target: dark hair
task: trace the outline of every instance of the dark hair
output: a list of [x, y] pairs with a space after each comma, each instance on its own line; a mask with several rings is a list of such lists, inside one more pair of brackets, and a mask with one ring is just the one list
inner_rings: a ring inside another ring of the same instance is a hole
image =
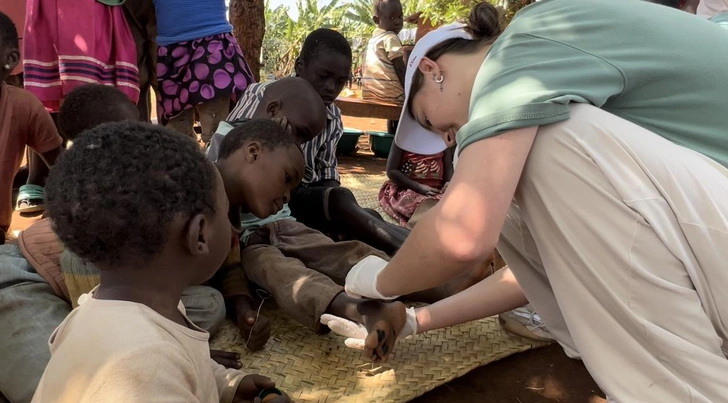
[[[475, 5], [471, 11], [470, 15], [466, 24], [466, 29], [471, 35], [473, 39], [455, 38], [446, 40], [434, 46], [426, 53], [425, 57], [435, 61], [445, 54], [453, 53], [460, 54], [466, 54], [474, 52], [481, 48], [485, 44], [491, 43], [502, 33], [501, 18], [501, 13], [496, 7], [487, 2], [482, 2]], [[416, 66], [411, 66], [415, 69], [411, 85], [407, 103], [408, 111], [412, 116], [412, 101], [415, 95], [422, 87], [424, 78], [423, 75]]]
[[313, 31], [307, 36], [302, 47], [300, 57], [303, 63], [307, 64], [317, 55], [322, 51], [327, 51], [339, 54], [350, 60], [352, 56], [351, 46], [345, 37], [340, 33], [331, 29], [321, 28]]
[[375, 0], [374, 3], [373, 7], [374, 15], [376, 16], [380, 16], [380, 15], [383, 11], [384, 7], [386, 4], [395, 2], [397, 3], [401, 3], [401, 1], [399, 0]]
[[19, 48], [19, 43], [17, 30], [15, 25], [12, 21], [9, 16], [4, 13], [0, 12], [0, 46], [8, 46], [12, 48]]
[[680, 4], [680, 0], [644, 0], [648, 2], [657, 4], [674, 8], [679, 8]]
[[146, 264], [161, 251], [169, 240], [170, 224], [180, 215], [186, 218], [202, 213], [214, 213], [216, 204], [215, 191], [215, 168], [204, 156], [194, 140], [170, 129], [139, 122], [117, 122], [104, 124], [88, 131], [76, 141], [70, 149], [61, 155], [49, 175], [45, 189], [46, 205], [55, 232], [68, 249], [102, 269], [133, 266]]
[[274, 149], [292, 146], [296, 146], [293, 136], [274, 121], [269, 119], [254, 119], [241, 123], [225, 135], [220, 145], [218, 156], [219, 159], [225, 159], [248, 143], [254, 141], [260, 142], [262, 146], [270, 149]]
[[134, 119], [138, 114], [136, 107], [126, 95], [115, 87], [99, 84], [86, 84], [71, 91], [64, 100], [59, 111], [58, 124], [59, 131], [68, 139], [73, 140], [82, 132], [104, 123]]

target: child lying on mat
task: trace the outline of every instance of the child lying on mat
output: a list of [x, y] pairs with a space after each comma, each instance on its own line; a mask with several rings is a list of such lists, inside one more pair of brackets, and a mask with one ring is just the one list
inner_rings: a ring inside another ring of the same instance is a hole
[[[58, 402], [195, 401], [208, 402], [251, 401], [264, 389], [273, 387], [275, 383], [264, 377], [222, 367], [211, 359], [208, 344], [209, 334], [191, 322], [180, 299], [185, 288], [208, 280], [217, 270], [228, 252], [231, 229], [227, 216], [228, 203], [222, 178], [213, 165], [205, 159], [194, 141], [170, 130], [141, 123], [111, 123], [84, 133], [60, 160], [49, 176], [47, 187], [48, 211], [57, 235], [68, 248], [100, 270], [101, 284], [80, 300], [80, 305], [63, 321], [50, 338], [51, 358], [34, 397], [34, 402]], [[277, 401], [290, 401], [283, 395]]]
[[[0, 356], [5, 364], [0, 367], [0, 392], [13, 402], [29, 402], [49, 360], [48, 339], [53, 331], [78, 303], [79, 296], [92, 290], [99, 282], [99, 271], [65, 248], [53, 231], [49, 218], [35, 223], [20, 234], [16, 245], [7, 245], [0, 247], [0, 323], [0, 341]], [[106, 122], [136, 120], [138, 116], [137, 110], [127, 96], [114, 87], [96, 84], [89, 84], [74, 89], [67, 97], [61, 108], [59, 118], [59, 130], [67, 137], [74, 140], [83, 132]], [[193, 286], [185, 289], [181, 298], [193, 323], [207, 331], [214, 333], [222, 324], [225, 314], [225, 307], [222, 295], [213, 288], [204, 286]], [[214, 352], [215, 358], [226, 365], [236, 362], [231, 353]]]
[[[241, 257], [243, 270], [248, 278], [271, 294], [279, 306], [296, 320], [320, 333], [329, 330], [318, 322], [323, 314], [341, 316], [364, 325], [368, 332], [366, 346], [371, 357], [382, 358], [387, 356], [397, 335], [393, 330], [404, 327], [405, 307], [399, 302], [386, 302], [350, 298], [341, 285], [352, 267], [372, 257], [388, 260], [386, 254], [358, 241], [335, 242], [324, 234], [308, 227], [289, 216], [277, 214], [290, 197], [290, 192], [300, 181], [304, 171], [304, 160], [297, 143], [278, 123], [268, 120], [252, 120], [236, 127], [227, 134], [220, 144], [217, 166], [223, 178], [231, 204], [243, 207], [244, 213], [241, 223], [243, 249]], [[430, 301], [445, 297], [470, 285], [482, 278], [482, 270], [476, 270], [445, 287], [416, 295], [411, 299]], [[258, 323], [265, 322], [252, 328], [248, 348], [259, 348], [267, 341], [267, 319], [258, 318]], [[247, 199], [252, 196], [268, 195], [271, 201], [266, 204], [251, 204]], [[284, 149], [281, 144], [290, 144]], [[256, 312], [252, 311], [254, 321]]]
[[[386, 222], [373, 210], [361, 208], [350, 190], [340, 186], [340, 178], [337, 169], [336, 147], [343, 134], [341, 112], [334, 102], [348, 79], [352, 61], [351, 47], [343, 35], [330, 29], [321, 28], [312, 32], [305, 40], [295, 67], [297, 77], [308, 82], [325, 105], [325, 124], [320, 132], [310, 133], [309, 141], [304, 142], [302, 149], [306, 163], [306, 171], [301, 185], [292, 192], [290, 203], [290, 214], [308, 226], [321, 231], [337, 239], [356, 239], [367, 243], [389, 254], [394, 254], [402, 244], [410, 231]], [[259, 110], [269, 110], [272, 101], [277, 99], [284, 104], [301, 104], [299, 113], [307, 114], [313, 112], [312, 107], [319, 107], [310, 103], [302, 103], [299, 97], [308, 99], [310, 92], [304, 92], [289, 79], [262, 84], [251, 85], [226, 120], [233, 121], [248, 118], [259, 117]], [[213, 137], [221, 138], [226, 133], [229, 127], [222, 126]], [[215, 158], [214, 148], [211, 146], [211, 157]]]

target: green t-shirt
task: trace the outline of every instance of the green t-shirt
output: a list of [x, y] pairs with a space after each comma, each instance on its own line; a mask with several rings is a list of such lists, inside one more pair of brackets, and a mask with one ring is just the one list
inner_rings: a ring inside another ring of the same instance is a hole
[[728, 167], [728, 35], [718, 25], [684, 12], [646, 2], [631, 0], [545, 0], [529, 6], [518, 13], [504, 32], [493, 44], [477, 75], [471, 97], [469, 122], [458, 131], [457, 140], [461, 151], [471, 143], [514, 129], [541, 125], [567, 120], [570, 112], [569, 103], [590, 103], [658, 134], [676, 143], [699, 152]]

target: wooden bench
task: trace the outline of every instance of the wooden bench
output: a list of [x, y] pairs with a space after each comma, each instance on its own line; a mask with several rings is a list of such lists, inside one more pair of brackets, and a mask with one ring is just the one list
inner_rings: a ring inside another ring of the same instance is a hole
[[340, 108], [342, 115], [348, 116], [394, 120], [399, 120], [402, 110], [402, 106], [396, 104], [382, 103], [354, 98], [346, 98], [340, 97], [336, 99], [335, 104]]

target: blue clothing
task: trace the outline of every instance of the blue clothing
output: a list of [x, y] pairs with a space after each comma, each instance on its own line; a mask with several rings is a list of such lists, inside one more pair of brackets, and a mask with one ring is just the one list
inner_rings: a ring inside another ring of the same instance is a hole
[[164, 46], [194, 40], [214, 35], [232, 32], [232, 27], [227, 20], [225, 0], [154, 0], [157, 22], [157, 45]]

